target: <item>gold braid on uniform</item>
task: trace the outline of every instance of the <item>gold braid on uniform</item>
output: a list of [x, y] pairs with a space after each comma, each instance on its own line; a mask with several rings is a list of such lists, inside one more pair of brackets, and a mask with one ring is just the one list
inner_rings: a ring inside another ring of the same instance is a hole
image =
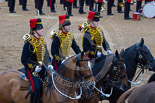
[[45, 53], [46, 49], [45, 50], [46, 40], [45, 42], [44, 38], [41, 37], [40, 39], [36, 39], [35, 37], [31, 36], [31, 40], [30, 38], [28, 42], [32, 45], [34, 49], [33, 53], [35, 53], [37, 58], [38, 63], [39, 62], [43, 62], [44, 60]]
[[102, 29], [97, 27], [98, 28], [89, 28], [88, 31], [91, 35], [92, 36], [91, 39], [93, 42], [94, 40], [97, 48], [96, 49], [100, 50], [102, 46], [103, 40], [103, 38]]
[[[59, 53], [61, 58], [64, 59], [66, 59], [66, 57], [69, 57], [71, 45], [72, 45], [73, 38], [73, 34], [69, 33], [65, 34], [61, 33], [58, 33], [57, 35], [59, 39], [60, 43], [60, 51], [63, 53]], [[62, 55], [61, 56], [61, 54], [62, 54]]]

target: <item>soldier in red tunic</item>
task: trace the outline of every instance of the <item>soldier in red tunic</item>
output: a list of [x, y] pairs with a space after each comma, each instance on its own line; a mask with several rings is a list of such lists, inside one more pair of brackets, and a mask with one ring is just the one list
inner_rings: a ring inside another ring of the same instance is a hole
[[108, 0], [107, 5], [107, 15], [114, 15], [112, 12], [112, 8], [113, 0]]
[[72, 11], [72, 5], [74, 0], [65, 0], [64, 6], [64, 10], [66, 6], [67, 8], [68, 17], [69, 16], [73, 16]]
[[[99, 14], [100, 15], [101, 8], [103, 1], [104, 0], [95, 0], [97, 8], [96, 6], [96, 10]], [[103, 18], [101, 15], [100, 18]]]
[[55, 6], [54, 5], [56, 1], [57, 0], [50, 0], [50, 6], [51, 12], [57, 12], [55, 10]]
[[79, 13], [82, 14], [86, 14], [86, 12], [84, 12], [84, 0], [79, 0], [80, 7], [79, 8]]
[[129, 17], [130, 7], [131, 0], [126, 0], [125, 3], [124, 18], [126, 20], [133, 19]]

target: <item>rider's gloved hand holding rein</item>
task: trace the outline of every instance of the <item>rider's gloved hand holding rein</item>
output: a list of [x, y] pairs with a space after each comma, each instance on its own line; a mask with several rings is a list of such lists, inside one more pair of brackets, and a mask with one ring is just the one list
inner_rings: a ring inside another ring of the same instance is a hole
[[107, 52], [107, 55], [111, 55], [112, 53], [112, 51], [110, 50], [105, 51]]
[[39, 73], [39, 72], [43, 69], [39, 67], [39, 66], [38, 64], [35, 68], [35, 72]]

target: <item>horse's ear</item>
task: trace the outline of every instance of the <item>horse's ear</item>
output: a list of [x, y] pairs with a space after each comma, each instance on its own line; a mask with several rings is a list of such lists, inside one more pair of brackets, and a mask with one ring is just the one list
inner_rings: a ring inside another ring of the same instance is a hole
[[115, 53], [116, 56], [119, 60], [120, 56], [117, 50], [116, 49]]
[[144, 43], [144, 39], [142, 38], [141, 37], [140, 47], [142, 47]]

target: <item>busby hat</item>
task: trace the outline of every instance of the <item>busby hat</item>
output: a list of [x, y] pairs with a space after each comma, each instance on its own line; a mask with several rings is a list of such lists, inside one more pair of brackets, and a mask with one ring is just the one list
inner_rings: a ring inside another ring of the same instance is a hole
[[71, 23], [69, 17], [70, 16], [64, 15], [60, 15], [59, 18], [59, 28], [62, 29], [62, 27], [66, 26], [71, 25]]
[[99, 17], [100, 19], [100, 16], [98, 12], [96, 12], [90, 11], [87, 18], [88, 18], [89, 21], [93, 20], [96, 21], [100, 21]]
[[38, 30], [43, 29], [43, 27], [42, 22], [40, 18], [36, 19], [30, 19], [30, 26], [31, 30]]

